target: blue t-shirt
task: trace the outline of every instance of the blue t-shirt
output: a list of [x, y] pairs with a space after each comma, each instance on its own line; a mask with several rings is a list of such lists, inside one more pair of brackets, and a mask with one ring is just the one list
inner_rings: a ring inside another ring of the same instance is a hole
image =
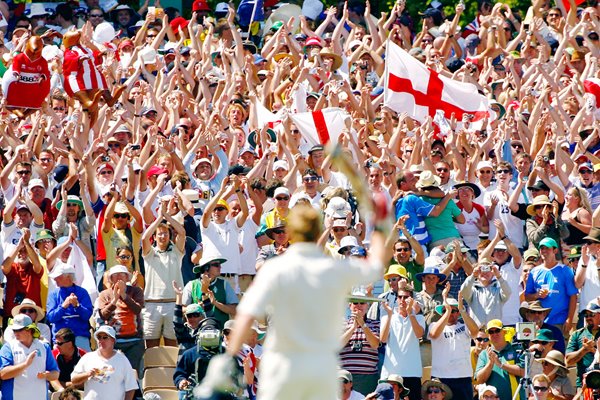
[[570, 296], [578, 294], [578, 290], [575, 286], [573, 270], [568, 266], [561, 264], [557, 264], [554, 268], [548, 269], [542, 265], [536, 267], [532, 269], [529, 275], [526, 286], [525, 294], [535, 294], [546, 284], [549, 291], [548, 297], [540, 300], [542, 307], [551, 309], [549, 314], [544, 322], [548, 324], [563, 324], [566, 320], [568, 315]]
[[435, 206], [427, 202], [420, 197], [410, 194], [397, 201], [395, 208], [395, 213], [396, 221], [400, 216], [409, 215], [409, 219], [406, 221], [405, 226], [412, 236], [422, 245], [427, 244], [430, 240], [424, 220], [431, 212]]
[[5, 344], [0, 350], [0, 369], [22, 363], [31, 352], [38, 352], [33, 362], [26, 370], [26, 374], [22, 373], [14, 378], [8, 379], [3, 381], [1, 391], [3, 400], [13, 400], [17, 392], [19, 393], [18, 398], [43, 399], [48, 387], [48, 381], [36, 378], [37, 372], [52, 371], [59, 371], [58, 365], [48, 344], [35, 339], [29, 348], [27, 348], [16, 341], [11, 341]]

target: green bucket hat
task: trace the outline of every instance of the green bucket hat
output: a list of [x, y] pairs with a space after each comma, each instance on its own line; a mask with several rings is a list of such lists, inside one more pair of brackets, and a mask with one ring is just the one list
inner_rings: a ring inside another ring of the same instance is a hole
[[569, 252], [569, 254], [567, 257], [567, 259], [571, 259], [580, 258], [581, 256], [581, 246], [577, 245], [577, 246], [572, 247]]
[[537, 332], [534, 340], [537, 341], [552, 342], [556, 342], [557, 340], [555, 339], [553, 334], [551, 330], [547, 329], [539, 329]]
[[35, 243], [37, 243], [39, 241], [47, 239], [51, 239], [56, 241], [56, 239], [51, 231], [47, 229], [44, 229], [37, 232], [35, 238]]
[[[78, 196], [74, 195], [68, 195], [67, 198], [67, 203], [77, 204], [80, 208], [80, 210], [83, 210], [83, 203], [81, 199]], [[60, 210], [63, 202], [63, 201], [64, 200], [60, 200], [57, 204], [56, 208]]]

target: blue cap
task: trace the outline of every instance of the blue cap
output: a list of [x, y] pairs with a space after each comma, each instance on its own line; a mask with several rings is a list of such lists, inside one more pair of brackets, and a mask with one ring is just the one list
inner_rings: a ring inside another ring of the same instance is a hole
[[253, 55], [254, 59], [254, 64], [256, 65], [267, 60], [264, 58], [259, 54], [255, 54]]
[[553, 238], [547, 237], [546, 237], [539, 242], [538, 248], [543, 246], [545, 247], [554, 248], [558, 248], [558, 244], [557, 243]]
[[353, 247], [350, 252], [350, 256], [362, 257], [366, 257], [367, 255], [367, 250], [362, 246], [355, 246], [357, 247]]

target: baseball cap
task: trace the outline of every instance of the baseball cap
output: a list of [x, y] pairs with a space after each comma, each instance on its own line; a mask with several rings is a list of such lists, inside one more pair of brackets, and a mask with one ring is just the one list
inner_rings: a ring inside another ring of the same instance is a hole
[[110, 326], [106, 325], [104, 325], [99, 328], [96, 331], [94, 335], [97, 340], [99, 334], [101, 333], [105, 333], [106, 334], [112, 338], [116, 340], [116, 333], [114, 328]]
[[33, 323], [33, 322], [29, 316], [24, 314], [18, 314], [13, 318], [12, 327], [13, 331], [16, 330], [20, 330], [26, 328]]
[[288, 188], [284, 186], [281, 186], [275, 189], [273, 197], [275, 197], [282, 194], [288, 196], [290, 196], [290, 193]]
[[557, 242], [553, 239], [549, 237], [546, 237], [539, 242], [538, 248], [543, 247], [541, 246], [553, 248], [558, 248], [558, 246]]
[[196, 303], [192, 303], [186, 307], [185, 313], [186, 315], [196, 313], [204, 314], [204, 312], [203, 307]]
[[489, 332], [490, 329], [503, 329], [504, 327], [502, 321], [498, 319], [493, 319], [488, 322], [486, 326], [486, 332], [490, 333]]

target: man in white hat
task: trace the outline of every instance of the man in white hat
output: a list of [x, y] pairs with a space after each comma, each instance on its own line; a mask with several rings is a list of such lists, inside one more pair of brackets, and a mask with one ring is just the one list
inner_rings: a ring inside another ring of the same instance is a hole
[[93, 307], [90, 296], [86, 290], [75, 284], [75, 268], [71, 265], [62, 263], [55, 266], [48, 277], [55, 280], [57, 288], [52, 291], [48, 294], [47, 309], [47, 320], [51, 325], [53, 334], [63, 328], [70, 328], [75, 334], [77, 347], [81, 348], [87, 351], [91, 350], [90, 345], [89, 320], [92, 315]]
[[138, 371], [138, 376], [141, 376], [141, 362], [145, 348], [144, 345], [141, 312], [144, 306], [144, 294], [141, 288], [127, 284], [131, 279], [131, 274], [125, 265], [114, 265], [108, 272], [108, 277], [111, 286], [100, 293], [95, 306], [95, 317], [98, 325], [109, 325], [114, 327], [116, 332], [116, 341], [115, 348], [122, 351], [130, 361], [133, 368]]
[[71, 377], [73, 385], [84, 385], [84, 399], [96, 399], [100, 398], [132, 400], [135, 392], [138, 387], [134, 371], [125, 355], [119, 351], [115, 350], [116, 332], [111, 326], [103, 325], [96, 330], [95, 335], [98, 345], [98, 349], [83, 356], [75, 367]]
[[0, 378], [3, 382], [1, 391], [3, 399], [11, 400], [16, 399], [46, 399], [49, 381], [58, 379], [59, 371], [56, 361], [53, 356], [50, 344], [38, 341], [39, 332], [29, 315], [19, 314], [13, 320], [12, 328], [15, 335], [15, 340], [6, 341], [0, 351]]

